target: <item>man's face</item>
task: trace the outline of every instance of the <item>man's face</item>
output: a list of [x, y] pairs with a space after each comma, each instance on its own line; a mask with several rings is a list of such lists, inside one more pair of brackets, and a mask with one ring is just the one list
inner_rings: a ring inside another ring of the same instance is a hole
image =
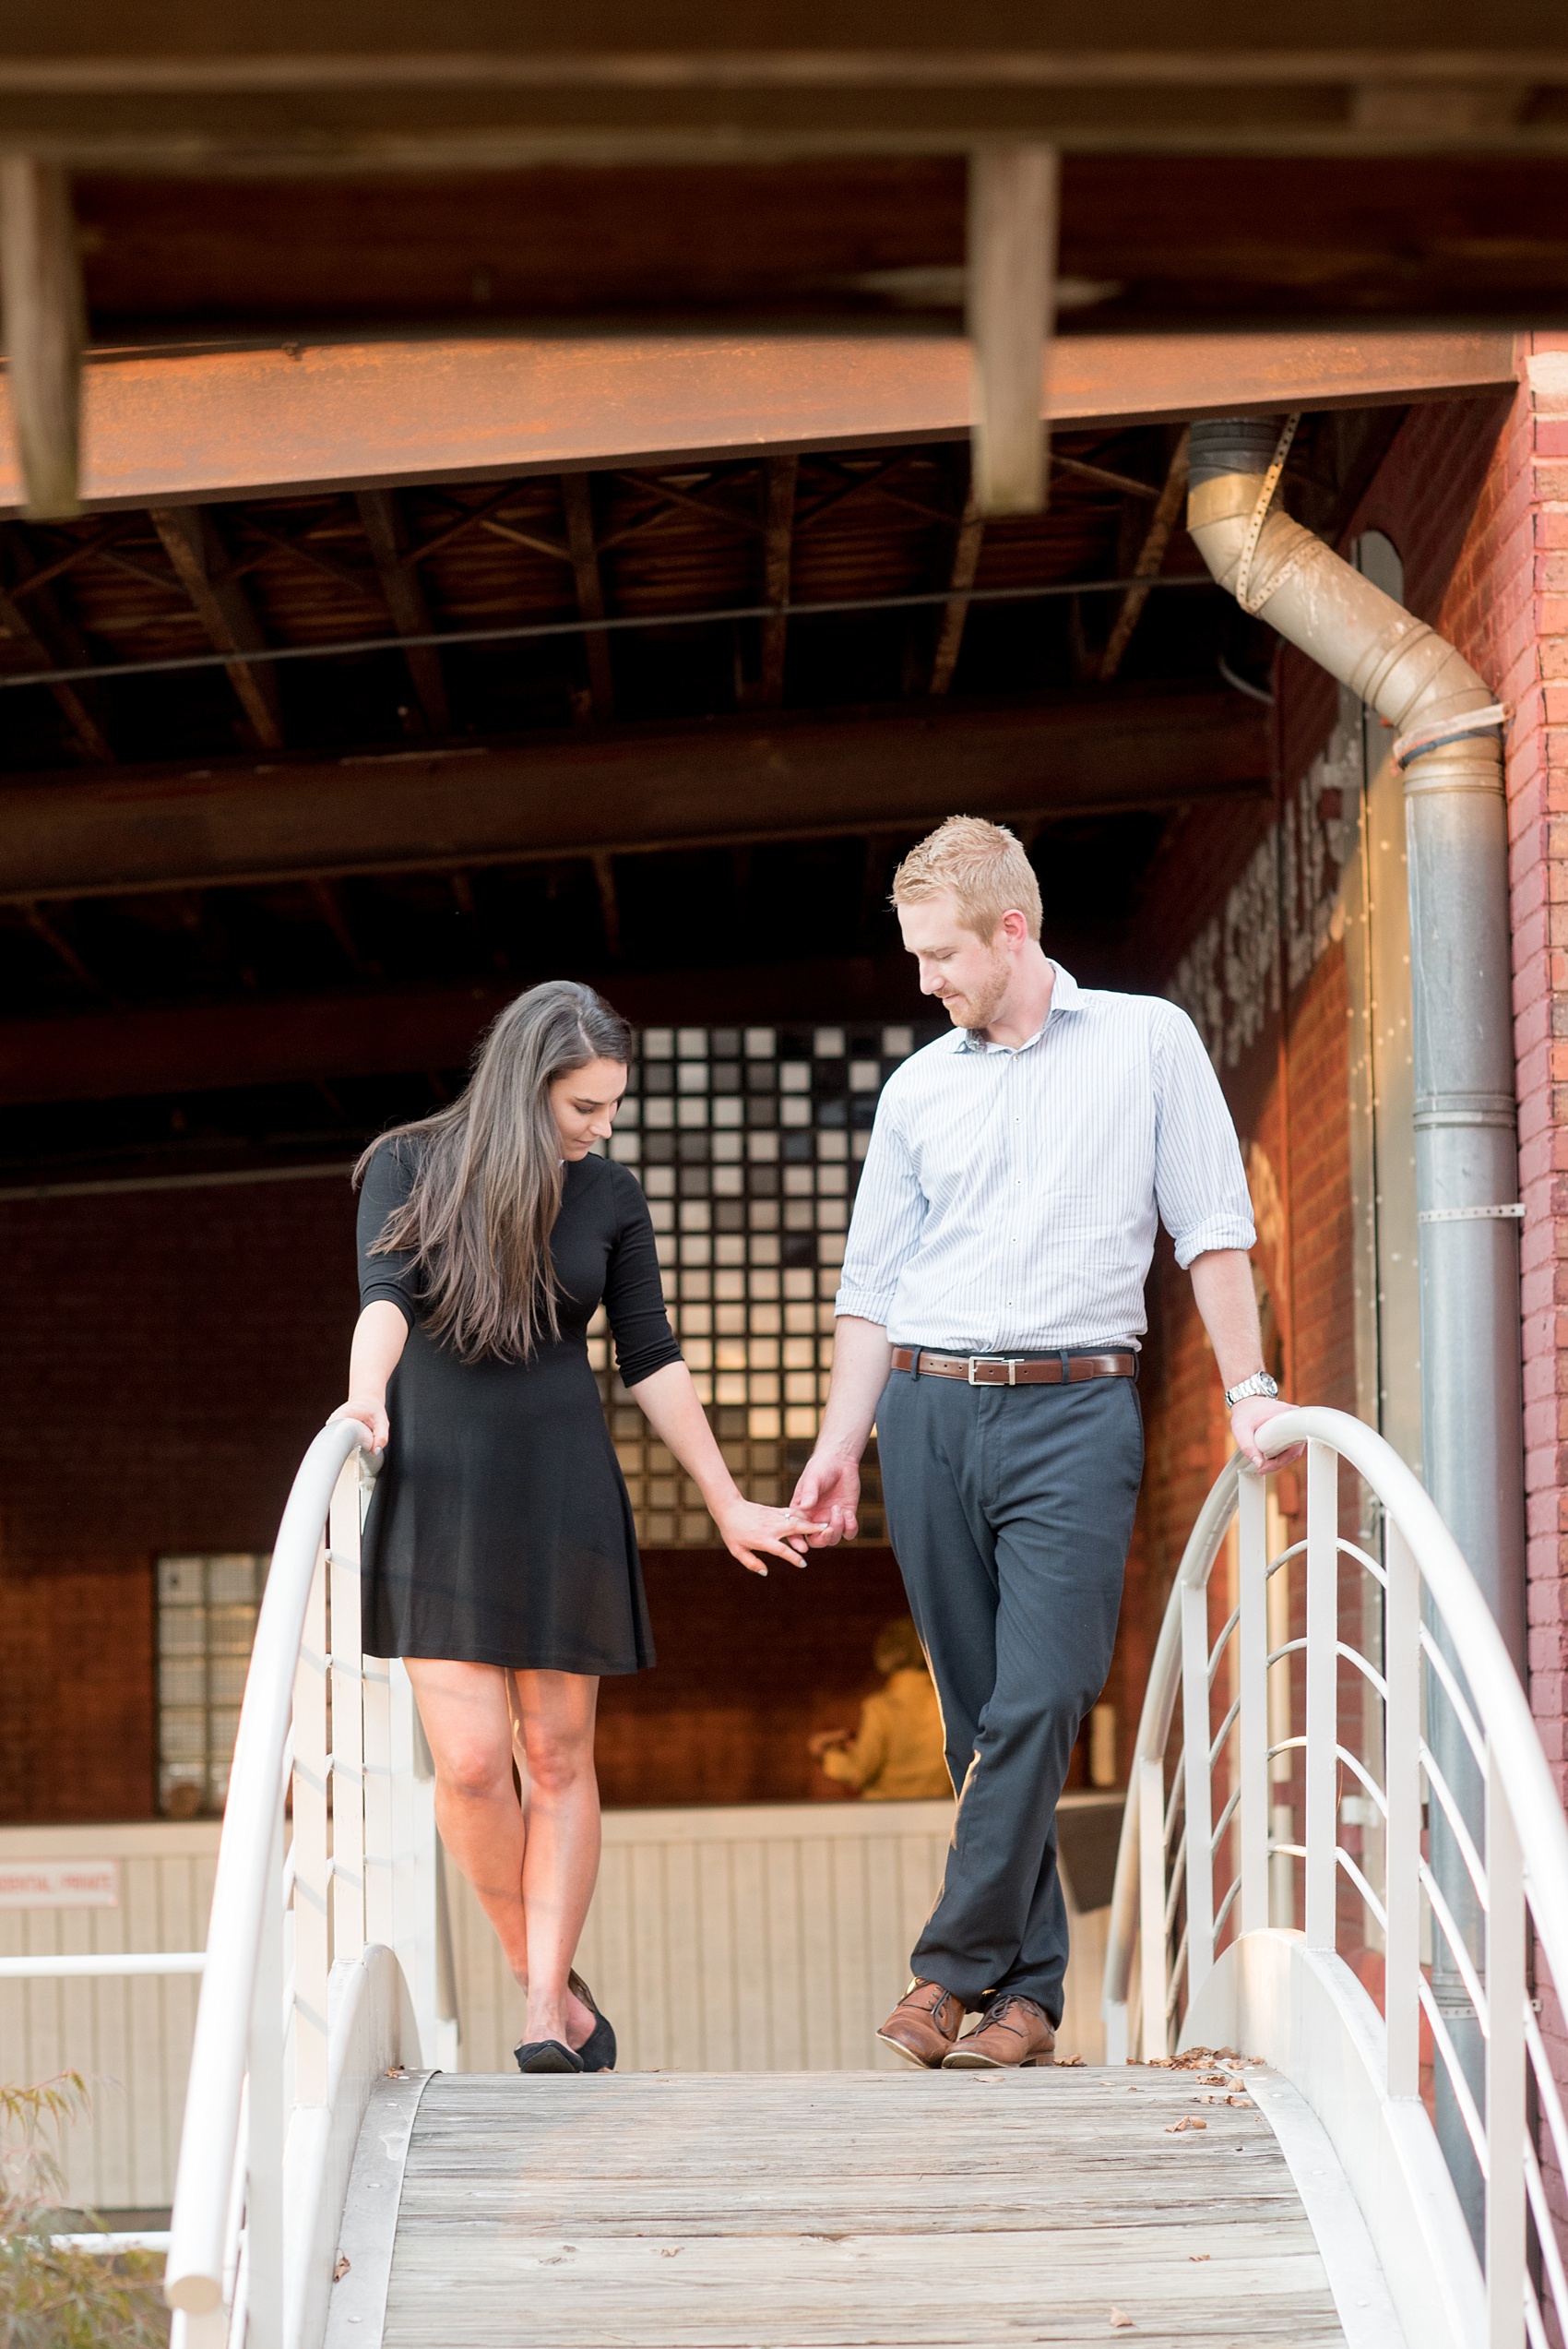
[[904, 945], [918, 960], [921, 991], [942, 1003], [955, 1025], [973, 1031], [985, 1029], [1011, 983], [1013, 965], [1002, 930], [992, 941], [983, 941], [961, 922], [956, 901], [950, 891], [943, 890], [931, 897], [898, 906], [897, 912]]

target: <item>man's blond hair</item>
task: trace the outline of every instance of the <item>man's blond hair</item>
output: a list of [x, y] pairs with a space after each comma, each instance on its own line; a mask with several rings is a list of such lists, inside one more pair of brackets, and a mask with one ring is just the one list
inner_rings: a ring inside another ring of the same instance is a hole
[[1031, 939], [1040, 938], [1043, 908], [1038, 880], [1021, 843], [1010, 830], [983, 819], [953, 816], [911, 851], [895, 873], [892, 896], [895, 906], [920, 901], [945, 889], [955, 896], [961, 922], [987, 943], [994, 937], [1004, 914], [1014, 909], [1025, 914]]

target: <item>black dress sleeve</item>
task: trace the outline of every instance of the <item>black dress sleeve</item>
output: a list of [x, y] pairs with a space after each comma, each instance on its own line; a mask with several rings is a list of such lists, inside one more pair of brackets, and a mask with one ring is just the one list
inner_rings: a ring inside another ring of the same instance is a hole
[[376, 1151], [364, 1174], [357, 1217], [361, 1307], [381, 1299], [395, 1304], [411, 1328], [415, 1322], [418, 1294], [414, 1258], [411, 1252], [370, 1253], [393, 1213], [406, 1202], [412, 1186], [415, 1167], [412, 1151], [396, 1141], [385, 1141]]
[[623, 1384], [628, 1388], [683, 1357], [679, 1344], [671, 1328], [664, 1300], [655, 1238], [643, 1190], [634, 1174], [613, 1165], [616, 1227], [609, 1254], [603, 1294], [604, 1306], [614, 1340], [617, 1365]]

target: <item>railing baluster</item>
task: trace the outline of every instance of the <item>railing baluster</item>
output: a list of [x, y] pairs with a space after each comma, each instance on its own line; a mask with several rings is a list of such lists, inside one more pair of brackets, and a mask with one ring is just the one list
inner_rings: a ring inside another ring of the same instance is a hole
[[1387, 1806], [1384, 1870], [1386, 2076], [1389, 2095], [1414, 2098], [1420, 2094], [1420, 1878], [1421, 1812], [1420, 1771], [1420, 1592], [1418, 1565], [1393, 1518], [1386, 1520], [1385, 1716], [1385, 1788]]
[[294, 2101], [310, 2106], [326, 2105], [327, 2083], [327, 1984], [329, 1967], [327, 1894], [327, 1568], [325, 1544], [317, 1552], [294, 1678], [293, 1712], [294, 1732], [292, 1793]]
[[1206, 1586], [1184, 1587], [1182, 1593], [1182, 1686], [1186, 1826], [1187, 1984], [1189, 2007], [1212, 1967], [1214, 1955], [1212, 1824], [1212, 1803], [1209, 1756], [1208, 1597]]
[[244, 2152], [245, 2167], [245, 2253], [249, 2275], [246, 2349], [282, 2349], [285, 2222], [282, 2165], [287, 2120], [283, 2063], [282, 2008], [284, 1986], [283, 1915], [280, 1898], [283, 1855], [282, 1802], [279, 1795], [275, 1818], [248, 2044], [247, 2141]]
[[390, 1679], [388, 1661], [367, 1655], [362, 1657], [363, 1732], [364, 1890], [366, 1943], [391, 1947], [395, 1944], [393, 1861], [394, 1849]]
[[1158, 1758], [1141, 1757], [1137, 1766], [1139, 1839], [1140, 1971], [1142, 2016], [1140, 2036], [1144, 2061], [1168, 2054], [1166, 2015], [1167, 1976], [1164, 1796], [1163, 1769]]
[[1239, 1807], [1241, 1866], [1240, 1931], [1244, 1934], [1268, 1927], [1268, 1843], [1267, 1579], [1266, 1503], [1264, 1479], [1243, 1471], [1238, 1484], [1240, 1604], [1239, 1659], [1241, 1798]]
[[1329, 1446], [1314, 1441], [1307, 1449], [1307, 1587], [1305, 1766], [1305, 1930], [1308, 1946], [1321, 1950], [1335, 1948], [1337, 1889], [1336, 1862], [1337, 1710], [1336, 1703], [1338, 1457]]
[[333, 1493], [329, 1520], [331, 1556], [332, 1747], [333, 1955], [339, 1960], [357, 1958], [365, 1943], [362, 1659], [359, 1580], [360, 1552], [360, 1458], [357, 1454], [346, 1463]]
[[1525, 2271], [1526, 2189], [1520, 2154], [1526, 2130], [1525, 2026], [1526, 1930], [1522, 1856], [1515, 1824], [1502, 1782], [1502, 1769], [1490, 1748], [1485, 1803], [1487, 1885], [1486, 1980], [1488, 2019], [1485, 2116], [1489, 2153], [1485, 2226], [1489, 2349], [1515, 2349], [1519, 2336]]

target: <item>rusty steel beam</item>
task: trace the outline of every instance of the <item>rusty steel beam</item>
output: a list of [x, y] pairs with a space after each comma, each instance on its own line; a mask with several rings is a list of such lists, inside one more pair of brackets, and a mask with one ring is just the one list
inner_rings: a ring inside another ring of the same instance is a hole
[[[512, 982], [432, 988], [380, 988], [287, 1000], [246, 996], [220, 1003], [0, 1021], [0, 1106], [166, 1095], [463, 1067], [484, 1025], [540, 972]], [[581, 971], [633, 1021], [763, 1021], [930, 1017], [909, 958], [898, 955], [636, 974]]]
[[[969, 355], [957, 336], [802, 335], [790, 338], [672, 334], [659, 337], [473, 336], [89, 357], [84, 371], [84, 505], [102, 509], [244, 498], [315, 489], [524, 478], [537, 473], [967, 439], [970, 428]], [[1514, 337], [1503, 329], [1362, 329], [1353, 332], [1059, 335], [1045, 402], [1053, 429], [1117, 426], [1231, 412], [1352, 408], [1450, 397], [1515, 385]], [[0, 386], [0, 514], [20, 512], [24, 498], [5, 387]]]
[[396, 871], [428, 870], [921, 827], [960, 808], [998, 817], [1155, 807], [1261, 790], [1269, 772], [1266, 724], [1257, 706], [1235, 693], [1158, 689], [1069, 694], [1023, 705], [910, 704], [829, 718], [785, 716], [552, 733], [457, 751], [176, 769], [123, 770], [113, 779], [45, 778], [0, 785], [0, 903]]

